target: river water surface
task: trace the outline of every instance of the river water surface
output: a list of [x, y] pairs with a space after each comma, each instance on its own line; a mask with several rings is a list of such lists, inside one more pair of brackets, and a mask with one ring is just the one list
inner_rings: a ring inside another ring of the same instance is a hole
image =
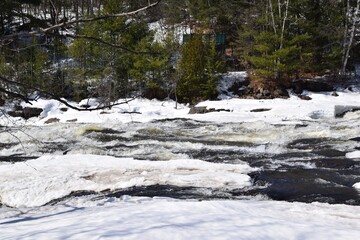
[[260, 121], [239, 123], [222, 123], [206, 122], [187, 119], [173, 119], [157, 120], [146, 123], [110, 123], [101, 125], [79, 124], [74, 123], [43, 126], [1, 132], [0, 146], [1, 150], [0, 164], [8, 164], [8, 162], [17, 162], [39, 157], [45, 154], [92, 154], [131, 158], [139, 160], [164, 161], [176, 159], [196, 159], [211, 162], [233, 164], [247, 164], [254, 169], [249, 175], [251, 179], [251, 187], [226, 189], [213, 189], [206, 186], [200, 187], [185, 187], [170, 185], [139, 186], [111, 191], [106, 189], [100, 193], [81, 191], [75, 192], [65, 198], [94, 194], [98, 197], [119, 197], [124, 195], [172, 197], [182, 199], [240, 199], [260, 196], [275, 200], [310, 202], [317, 201], [338, 204], [360, 205], [360, 193], [352, 186], [360, 180], [360, 159], [349, 158], [349, 153], [360, 150], [360, 112], [348, 113], [344, 118], [324, 119], [317, 119], [295, 123], [272, 124]]

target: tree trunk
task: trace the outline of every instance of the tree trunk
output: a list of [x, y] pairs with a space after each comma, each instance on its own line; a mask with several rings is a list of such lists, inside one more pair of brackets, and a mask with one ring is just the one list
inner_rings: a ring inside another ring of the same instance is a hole
[[355, 11], [353, 15], [352, 24], [351, 28], [349, 32], [349, 40], [346, 44], [345, 51], [343, 58], [343, 62], [341, 72], [344, 76], [345, 75], [349, 57], [351, 48], [352, 48], [354, 39], [357, 21], [359, 13], [360, 5], [360, 0], [357, 0], [357, 5]]
[[[74, 1], [74, 6], [75, 18], [77, 22], [79, 19], [79, 0], [75, 0], [77, 1]], [[76, 29], [79, 29], [79, 23], [76, 23]]]
[[290, 0], [286, 0], [285, 4], [286, 4], [285, 14], [283, 19], [281, 32], [280, 45], [279, 49], [282, 49], [283, 47], [284, 34], [285, 30], [285, 26], [287, 19], [288, 15], [288, 11], [289, 5]]
[[271, 16], [272, 24], [273, 29], [275, 34], [277, 34], [277, 31], [275, 21], [274, 13], [273, 9], [272, 0], [269, 0], [269, 8]]
[[343, 51], [342, 62], [341, 61], [342, 65], [341, 74], [344, 75], [343, 68], [345, 60], [346, 51], [346, 47], [348, 43], [349, 27], [349, 20], [348, 16], [350, 13], [350, 0], [346, 0], [346, 8], [344, 12], [345, 19], [344, 26], [343, 44], [342, 47]]
[[0, 34], [3, 34], [5, 31], [4, 17], [3, 14], [0, 14]]

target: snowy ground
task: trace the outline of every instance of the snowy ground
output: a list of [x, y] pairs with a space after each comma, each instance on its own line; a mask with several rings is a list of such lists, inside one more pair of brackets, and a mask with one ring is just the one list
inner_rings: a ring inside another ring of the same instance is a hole
[[[360, 239], [360, 206], [332, 205], [324, 203], [307, 204], [271, 201], [261, 196], [240, 200], [218, 200], [212, 201], [178, 200], [167, 198], [145, 198], [125, 196], [120, 198], [85, 196], [77, 198], [66, 198], [53, 204], [46, 204], [77, 191], [92, 191], [96, 192], [135, 186], [147, 186], [155, 184], [166, 184], [184, 187], [190, 186], [223, 189], [247, 188], [252, 184], [248, 173], [255, 169], [241, 160], [235, 164], [213, 163], [192, 159], [187, 154], [172, 154], [166, 151], [178, 143], [165, 143], [159, 151], [164, 161], [150, 161], [155, 149], [141, 149], [143, 156], [149, 156], [148, 160], [136, 160], [130, 157], [99, 156], [105, 154], [99, 150], [88, 151], [84, 142], [83, 150], [78, 148], [68, 152], [54, 152], [29, 161], [16, 163], [0, 162], [0, 212], [0, 239], [193, 239]], [[231, 127], [221, 136], [210, 134], [219, 130], [212, 125], [202, 130], [206, 137], [239, 141], [251, 141], [261, 145], [254, 151], [282, 151], [268, 143], [282, 142], [299, 135], [303, 138], [315, 136], [319, 137], [355, 138], [360, 136], [359, 122], [360, 112], [349, 112], [342, 118], [334, 118], [335, 106], [360, 106], [360, 93], [343, 90], [336, 97], [328, 93], [307, 93], [313, 100], [305, 101], [293, 96], [289, 99], [257, 100], [232, 98], [219, 101], [207, 101], [197, 104], [209, 108], [226, 109], [231, 111], [190, 115], [188, 106], [178, 105], [176, 109], [173, 101], [161, 101], [140, 99], [105, 110], [88, 112], [78, 112], [71, 109], [63, 110], [65, 106], [55, 101], [39, 100], [32, 105], [45, 109], [40, 117], [25, 121], [19, 118], [0, 117], [0, 126], [11, 126], [15, 129], [20, 128], [27, 133], [10, 134], [6, 128], [0, 129], [0, 157], [18, 153], [22, 147], [14, 148], [6, 144], [19, 140], [24, 142], [23, 149], [35, 156], [39, 155], [37, 144], [26, 139], [33, 138], [45, 141], [68, 141], [72, 139], [82, 139], [82, 135], [89, 129], [114, 129], [125, 132], [128, 124], [136, 122], [143, 124], [143, 128], [138, 127], [137, 132], [148, 131], [158, 134], [167, 123], [148, 124], [154, 120], [183, 118], [222, 124], [246, 124], [244, 134], [233, 136]], [[359, 145], [352, 145], [341, 148], [352, 161], [360, 161]], [[183, 142], [175, 147], [206, 148], [205, 144]], [[269, 124], [289, 131], [285, 134], [273, 127], [272, 131], [267, 131]], [[301, 124], [310, 126], [301, 131], [292, 126]], [[57, 118], [60, 122], [45, 124], [50, 118]], [[95, 100], [75, 104], [96, 104]], [[360, 182], [354, 184], [353, 188], [360, 189]], [[269, 109], [263, 112], [251, 111], [257, 109]], [[42, 130], [37, 131], [35, 126]], [[190, 132], [181, 132], [185, 135]]]
[[[230, 110], [232, 112], [219, 112], [202, 115], [198, 114], [194, 115], [188, 115], [189, 107], [170, 101], [163, 101], [140, 99], [136, 99], [128, 103], [104, 110], [99, 111], [79, 112], [77, 110], [69, 109], [65, 111], [60, 110], [67, 107], [62, 104], [54, 100], [38, 100], [31, 105], [25, 104], [22, 106], [39, 107], [44, 109], [40, 117], [29, 119], [25, 124], [42, 125], [50, 118], [58, 118], [61, 123], [71, 122], [82, 123], [93, 123], [116, 122], [124, 123], [131, 122], [148, 122], [155, 119], [180, 118], [187, 118], [204, 121], [227, 122], [250, 122], [261, 121], [273, 123], [283, 123], [287, 121], [291, 123], [300, 122], [303, 120], [311, 120], [325, 118], [329, 119], [334, 118], [334, 110], [336, 105], [349, 106], [360, 106], [359, 92], [338, 92], [338, 97], [332, 96], [331, 93], [312, 93], [310, 92], [306, 94], [313, 99], [309, 101], [302, 100], [294, 95], [287, 99], [258, 100], [250, 99], [242, 99], [234, 98], [216, 101], [203, 101], [196, 106], [205, 106], [209, 108], [222, 109]], [[14, 119], [0, 118], [0, 125], [19, 124], [23, 124], [26, 122], [22, 119]], [[75, 106], [92, 103], [92, 105], [96, 105], [95, 101], [91, 99], [89, 101], [85, 100]], [[269, 109], [269, 111], [261, 112], [253, 112], [250, 110], [256, 110], [261, 108]]]
[[351, 240], [358, 239], [360, 235], [360, 227], [359, 210], [354, 207], [313, 203], [309, 204], [251, 200], [237, 201], [177, 201], [169, 199], [131, 198], [125, 197], [121, 199], [109, 199], [97, 202], [91, 206], [80, 203], [70, 203], [60, 206], [26, 210], [10, 210], [0, 221], [0, 239], [7, 239], [159, 239], [294, 239], [347, 239]]

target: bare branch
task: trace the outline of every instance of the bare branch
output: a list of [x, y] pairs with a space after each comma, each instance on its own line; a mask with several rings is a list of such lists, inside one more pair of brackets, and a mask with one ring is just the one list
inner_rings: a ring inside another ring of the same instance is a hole
[[92, 22], [96, 21], [109, 19], [123, 17], [128, 16], [135, 15], [148, 9], [152, 8], [156, 6], [160, 3], [161, 0], [159, 0], [154, 3], [148, 5], [142, 8], [138, 9], [134, 11], [116, 14], [110, 15], [105, 15], [92, 18], [84, 19], [80, 19], [72, 21], [66, 22], [61, 23], [50, 27], [49, 28], [41, 29], [42, 32], [45, 33], [56, 29], [63, 28], [70, 25], [74, 25], [80, 23]]
[[162, 0], [159, 0], [146, 6], [133, 11], [116, 14], [99, 16], [97, 17], [83, 19], [79, 19], [71, 21], [59, 23], [54, 25], [47, 28], [40, 28], [34, 31], [33, 31], [26, 33], [16, 33], [4, 36], [3, 35], [0, 39], [2, 41], [12, 39], [28, 37], [37, 36], [50, 33], [56, 30], [63, 28], [81, 23], [93, 22], [96, 21], [110, 19], [122, 17], [135, 15], [141, 12], [145, 11], [158, 5], [161, 1]]
[[[0, 76], [0, 80], [6, 83], [10, 84], [14, 86], [18, 86], [27, 88], [28, 90], [32, 90], [38, 92], [38, 93], [51, 98], [58, 101], [59, 102], [72, 109], [79, 111], [91, 111], [107, 109], [116, 106], [129, 103], [130, 102], [139, 97], [140, 96], [136, 96], [121, 102], [116, 102], [111, 104], [101, 105], [91, 108], [81, 108], [73, 105], [69, 103], [64, 99], [52, 93], [39, 88], [30, 86], [26, 84], [11, 80], [6, 78], [2, 76]], [[30, 99], [25, 95], [7, 90], [3, 88], [0, 88], [0, 92], [3, 92], [17, 98], [21, 99], [30, 104], [31, 104]]]
[[[27, 97], [21, 94], [15, 92], [9, 91], [1, 87], [0, 88], [0, 92], [2, 92], [9, 95], [14, 97], [17, 98], [21, 99], [27, 103], [31, 104], [31, 103]], [[0, 78], [1, 79], [2, 79], [1, 75]]]

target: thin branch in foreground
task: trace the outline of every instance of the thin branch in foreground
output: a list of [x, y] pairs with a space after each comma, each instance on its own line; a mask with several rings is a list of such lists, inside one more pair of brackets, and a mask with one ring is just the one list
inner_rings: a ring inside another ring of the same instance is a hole
[[[52, 99], [56, 100], [61, 103], [70, 108], [79, 111], [90, 111], [101, 110], [111, 108], [115, 106], [126, 104], [130, 102], [139, 97], [140, 96], [136, 96], [121, 102], [113, 103], [114, 104], [101, 105], [91, 108], [80, 108], [69, 103], [64, 99], [52, 93], [39, 88], [30, 86], [26, 84], [11, 80], [8, 79], [2, 76], [0, 76], [0, 81], [10, 84], [14, 86], [24, 87], [28, 89], [28, 90], [32, 90], [38, 92], [38, 93], [51, 98]], [[19, 93], [9, 91], [4, 89], [5, 88], [0, 88], [0, 91], [13, 96], [17, 98], [21, 99], [30, 104], [32, 104], [27, 96], [24, 95]]]
[[135, 15], [139, 13], [154, 7], [158, 5], [161, 1], [162, 0], [159, 0], [154, 3], [151, 4], [149, 1], [149, 5], [146, 6], [130, 12], [121, 13], [117, 14], [109, 15], [105, 15], [92, 18], [84, 19], [80, 19], [67, 22], [64, 22], [50, 27], [45, 29], [41, 29], [42, 32], [44, 33], [57, 29], [65, 27], [70, 25], [74, 25], [80, 23], [92, 22], [96, 21], [109, 19], [123, 17], [128, 16]]
[[73, 20], [73, 21], [64, 22], [57, 24], [54, 25], [47, 28], [40, 28], [36, 30], [27, 33], [25, 32], [15, 33], [0, 37], [0, 42], [3, 41], [11, 39], [23, 38], [43, 35], [48, 34], [55, 31], [56, 30], [81, 23], [84, 23], [97, 21], [116, 18], [130, 16], [135, 15], [141, 12], [145, 11], [158, 5], [161, 1], [162, 0], [159, 0], [151, 4], [149, 1], [149, 5], [146, 6], [133, 11], [116, 14], [108, 15], [104, 15], [91, 18]]
[[[17, 98], [21, 99], [27, 103], [31, 104], [31, 103], [28, 98], [24, 95], [14, 92], [7, 90], [1, 87], [0, 88], [0, 92], [2, 92], [9, 95], [14, 97]], [[0, 79], [2, 80], [2, 78], [0, 75]]]

